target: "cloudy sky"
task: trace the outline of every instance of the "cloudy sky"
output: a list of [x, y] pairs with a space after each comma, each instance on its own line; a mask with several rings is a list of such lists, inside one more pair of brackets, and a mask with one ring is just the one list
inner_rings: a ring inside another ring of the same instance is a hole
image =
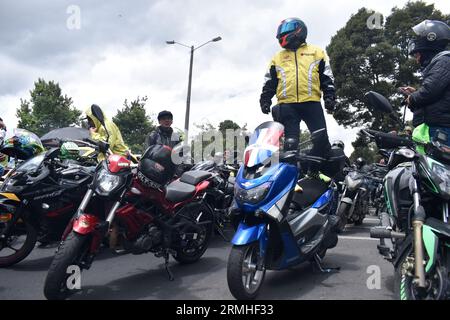
[[[175, 114], [174, 125], [183, 129], [190, 49], [176, 45], [166, 45], [165, 40], [174, 40], [189, 45], [199, 45], [219, 35], [223, 41], [208, 44], [195, 52], [191, 108], [191, 125], [207, 121], [216, 124], [225, 119], [231, 119], [241, 125], [247, 123], [250, 130], [270, 118], [259, 111], [259, 97], [267, 64], [274, 53], [280, 49], [274, 35], [279, 22], [286, 17], [297, 16], [305, 21], [309, 28], [308, 42], [325, 48], [332, 37], [358, 9], [364, 6], [388, 16], [393, 6], [403, 7], [405, 0], [341, 0], [337, 1], [319, 0], [312, 1], [292, 0], [277, 1], [271, 0], [174, 0], [100, 1], [0, 0], [0, 115], [10, 128], [18, 124], [14, 113], [22, 98], [29, 99], [29, 91], [38, 77], [59, 82], [65, 94], [73, 98], [75, 107], [82, 110], [96, 102], [112, 117], [125, 99], [133, 99], [139, 96], [149, 96], [147, 111], [155, 118], [160, 109], [169, 109]], [[355, 139], [356, 130], [347, 130], [338, 126], [331, 116], [326, 115], [330, 139], [345, 140], [347, 153], [351, 151], [350, 142]], [[450, 2], [446, 0], [427, 1], [445, 13], [450, 12]]]

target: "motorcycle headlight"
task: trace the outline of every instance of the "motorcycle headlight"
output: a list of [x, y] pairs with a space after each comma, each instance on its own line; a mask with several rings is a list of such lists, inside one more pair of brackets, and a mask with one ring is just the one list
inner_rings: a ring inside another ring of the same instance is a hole
[[102, 170], [99, 174], [97, 181], [97, 184], [99, 188], [102, 192], [108, 193], [112, 191], [120, 185], [121, 181], [121, 177], [116, 175], [109, 174], [106, 170]]
[[432, 172], [442, 181], [438, 184], [441, 192], [445, 193], [450, 196], [450, 171], [444, 166], [440, 165], [436, 163], [433, 163], [432, 168]]
[[237, 184], [235, 186], [235, 199], [240, 202], [250, 203], [251, 204], [255, 204], [264, 199], [270, 189], [272, 183], [271, 182], [267, 182], [257, 187], [250, 189], [247, 190], [242, 188]]

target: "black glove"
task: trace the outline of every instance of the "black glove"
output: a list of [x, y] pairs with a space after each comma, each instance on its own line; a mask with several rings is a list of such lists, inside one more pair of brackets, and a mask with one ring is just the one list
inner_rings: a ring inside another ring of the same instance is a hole
[[336, 102], [334, 98], [326, 98], [324, 99], [325, 109], [330, 113], [334, 111], [336, 106]]
[[264, 114], [269, 114], [271, 110], [270, 106], [272, 105], [269, 103], [261, 103], [261, 109]]

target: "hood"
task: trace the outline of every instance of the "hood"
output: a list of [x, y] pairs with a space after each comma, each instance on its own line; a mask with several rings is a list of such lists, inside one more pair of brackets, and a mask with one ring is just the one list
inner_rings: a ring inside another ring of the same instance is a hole
[[85, 112], [86, 116], [90, 118], [94, 123], [97, 129], [102, 127], [102, 125], [98, 118], [100, 115], [104, 118], [104, 116], [103, 112], [99, 106], [94, 104], [86, 109]]

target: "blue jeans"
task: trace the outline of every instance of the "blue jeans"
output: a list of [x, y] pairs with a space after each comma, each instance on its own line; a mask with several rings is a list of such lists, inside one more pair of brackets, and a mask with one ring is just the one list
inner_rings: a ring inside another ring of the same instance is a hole
[[449, 146], [450, 146], [450, 128], [444, 127], [440, 127], [430, 126], [429, 129], [429, 133], [431, 141], [433, 139], [435, 135], [437, 130], [438, 130], [442, 131], [446, 133], [448, 138], [447, 139], [446, 145]]

